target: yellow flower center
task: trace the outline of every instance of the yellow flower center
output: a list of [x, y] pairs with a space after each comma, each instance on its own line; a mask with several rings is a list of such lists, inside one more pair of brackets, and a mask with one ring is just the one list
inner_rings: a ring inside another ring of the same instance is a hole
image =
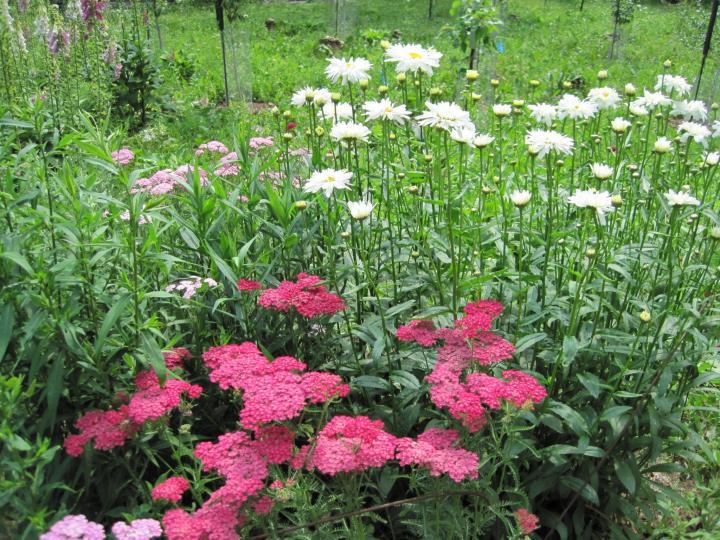
[[422, 58], [422, 54], [417, 52], [410, 52], [409, 54], [410, 58], [414, 59], [418, 59]]

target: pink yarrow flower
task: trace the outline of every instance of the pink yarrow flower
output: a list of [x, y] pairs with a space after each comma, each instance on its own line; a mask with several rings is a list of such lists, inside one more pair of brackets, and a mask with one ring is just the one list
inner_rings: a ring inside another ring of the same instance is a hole
[[539, 520], [537, 516], [530, 513], [526, 508], [520, 508], [515, 512], [515, 516], [519, 527], [521, 531], [525, 534], [530, 534], [538, 528]]
[[446, 473], [456, 482], [460, 482], [465, 479], [478, 479], [479, 458], [475, 453], [458, 447], [459, 432], [455, 431], [437, 428], [431, 428], [426, 431], [415, 440], [404, 438], [398, 440], [397, 447], [397, 458], [402, 466], [413, 464], [426, 468], [430, 471], [431, 476], [439, 476]]
[[220, 158], [220, 165], [215, 169], [214, 174], [220, 177], [232, 177], [240, 175], [240, 168], [238, 164], [238, 156], [236, 152], [231, 152]]
[[83, 453], [85, 445], [90, 441], [96, 450], [108, 450], [123, 445], [125, 441], [134, 435], [138, 427], [129, 414], [129, 409], [127, 405], [123, 405], [117, 410], [101, 411], [97, 410], [88, 412], [79, 418], [75, 423], [80, 433], [70, 435], [66, 438], [63, 444], [68, 454], [74, 457], [78, 457]]
[[324, 285], [320, 285], [321, 279], [317, 276], [299, 273], [296, 282], [288, 281], [283, 281], [276, 288], [263, 291], [258, 299], [258, 303], [264, 308], [287, 313], [292, 308], [305, 317], [311, 318], [326, 315], [331, 315], [345, 309], [346, 305], [340, 297], [327, 291]]
[[182, 292], [182, 297], [186, 299], [190, 299], [194, 297], [201, 288], [205, 285], [209, 287], [215, 287], [219, 284], [214, 279], [210, 278], [201, 278], [197, 276], [192, 276], [188, 279], [182, 280], [180, 282], [166, 286], [165, 291], [168, 292], [174, 292], [172, 291]]
[[131, 398], [128, 407], [129, 416], [138, 424], [158, 419], [181, 405], [183, 393], [189, 398], [196, 398], [200, 396], [203, 390], [201, 386], [188, 383], [178, 379], [168, 379], [161, 386], [156, 373], [152, 371], [141, 371], [136, 378], [136, 386], [138, 390]]
[[262, 289], [262, 284], [257, 281], [242, 278], [238, 280], [237, 285], [238, 290], [243, 291], [253, 291]]
[[190, 488], [188, 480], [182, 477], [173, 476], [175, 477], [170, 477], [155, 486], [152, 490], [151, 495], [153, 500], [159, 500], [163, 499], [173, 503], [177, 503], [181, 501], [183, 494]]

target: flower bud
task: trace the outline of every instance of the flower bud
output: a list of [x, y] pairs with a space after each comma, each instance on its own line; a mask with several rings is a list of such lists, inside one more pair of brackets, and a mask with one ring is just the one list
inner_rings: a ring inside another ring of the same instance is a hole
[[294, 137], [294, 135], [290, 132], [286, 132], [282, 134], [284, 140], [289, 141], [293, 139]]
[[616, 194], [611, 196], [611, 203], [614, 207], [618, 207], [622, 206], [623, 202], [622, 196], [618, 194]]
[[397, 178], [402, 180], [403, 179], [406, 177], [405, 173], [401, 172], [400, 171], [397, 175]]
[[465, 76], [468, 81], [474, 81], [478, 79], [479, 77], [479, 72], [476, 70], [467, 70]]
[[491, 79], [490, 84], [494, 87], [498, 87], [500, 83], [501, 82], [497, 79]]
[[424, 159], [426, 163], [431, 163], [433, 160], [433, 155], [431, 154], [424, 154]]
[[347, 231], [344, 231], [340, 233], [340, 237], [344, 239], [346, 239], [350, 237], [351, 233]]
[[642, 322], [646, 323], [650, 322], [651, 318], [651, 315], [649, 311], [645, 310], [644, 310], [640, 313], [639, 317]]
[[406, 77], [405, 73], [398, 73], [396, 76], [396, 81], [400, 84], [404, 84], [406, 81]]
[[278, 107], [277, 106], [273, 106], [271, 109], [271, 113], [275, 116], [278, 116], [280, 113], [280, 111]]
[[416, 185], [412, 185], [407, 188], [407, 189], [409, 193], [413, 194], [417, 194], [419, 190], [419, 187]]
[[593, 248], [588, 248], [585, 253], [586, 257], [589, 258], [593, 258], [595, 257], [597, 253], [595, 249]]
[[711, 110], [715, 111], [719, 109], [720, 108], [720, 104], [716, 103], [718, 102], [713, 102], [711, 105]]
[[292, 116], [292, 112], [288, 110], [285, 110], [283, 113], [283, 117], [287, 119], [291, 118]]
[[339, 103], [342, 99], [342, 97], [340, 93], [334, 92], [332, 93], [331, 94], [331, 101], [334, 103]]
[[361, 89], [366, 90], [369, 86], [369, 80], [367, 79], [361, 79], [358, 84]]
[[385, 95], [388, 91], [389, 90], [388, 86], [384, 85], [382, 85], [378, 87], [378, 91], [380, 95]]
[[533, 79], [529, 81], [529, 85], [532, 87], [537, 87], [540, 85], [540, 81], [535, 79]]
[[413, 251], [412, 250], [411, 255], [413, 258], [417, 258], [420, 257], [420, 252], [418, 251]]
[[608, 71], [606, 70], [600, 70], [599, 72], [598, 70], [597, 76], [598, 80], [603, 80], [608, 78]]
[[521, 99], [517, 99], [512, 101], [512, 106], [515, 107], [520, 108], [524, 106], [525, 105], [525, 101]]
[[430, 96], [435, 97], [439, 96], [442, 94], [442, 90], [438, 87], [432, 87], [429, 91]]
[[324, 136], [325, 132], [325, 130], [323, 127], [319, 126], [315, 128], [315, 133], [317, 137], [321, 137]]
[[709, 235], [712, 240], [720, 240], [720, 227], [714, 227], [709, 231]]
[[481, 190], [483, 194], [487, 194], [491, 193], [492, 189], [486, 186], [483, 186]]
[[570, 81], [563, 81], [562, 85], [564, 89], [568, 89], [572, 88], [572, 82]]
[[320, 107], [321, 107], [327, 103], [327, 101], [325, 97], [323, 96], [316, 96], [314, 100], [314, 104]]
[[396, 140], [397, 137], [396, 134], [391, 132], [388, 136], [389, 140], [393, 141]]
[[670, 59], [666, 59], [663, 63], [663, 67], [667, 69], [669, 69], [671, 66], [672, 68], [672, 62]]
[[478, 101], [482, 99], [482, 95], [481, 94], [473, 93], [471, 95], [471, 99], [474, 101]]
[[637, 91], [635, 86], [631, 83], [627, 83], [624, 88], [624, 91], [627, 96], [633, 96], [635, 95]]
[[391, 43], [387, 40], [381, 40], [380, 42], [380, 46], [385, 50], [387, 50], [391, 45]]
[[303, 200], [299, 200], [294, 203], [295, 208], [299, 210], [303, 210], [307, 208], [307, 201]]

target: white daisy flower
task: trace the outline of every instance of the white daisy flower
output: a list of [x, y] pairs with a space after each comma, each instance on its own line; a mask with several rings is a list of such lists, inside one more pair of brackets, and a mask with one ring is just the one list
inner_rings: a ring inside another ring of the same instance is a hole
[[716, 152], [712, 152], [707, 154], [704, 158], [704, 164], [708, 165], [709, 166], [713, 166], [717, 165], [720, 161], [720, 153]]
[[671, 112], [672, 116], [682, 116], [685, 120], [692, 121], [704, 121], [707, 119], [708, 111], [703, 101], [697, 100], [684, 100], [680, 101], [676, 101]]
[[325, 71], [328, 78], [333, 82], [341, 81], [342, 84], [355, 83], [360, 81], [369, 79], [368, 71], [371, 69], [372, 65], [366, 58], [351, 58], [348, 59], [342, 58], [331, 58]]
[[607, 191], [599, 192], [593, 189], [585, 190], [577, 189], [574, 195], [568, 197], [568, 202], [569, 202], [579, 208], [591, 208], [595, 209], [599, 217], [603, 217], [605, 213], [613, 211], [612, 198], [610, 194]]
[[552, 105], [544, 103], [539, 104], [532, 104], [528, 105], [528, 109], [531, 111], [530, 115], [536, 122], [545, 124], [549, 128], [559, 113], [556, 107]]
[[482, 133], [477, 135], [473, 141], [473, 144], [478, 148], [483, 148], [491, 144], [495, 139], [492, 135]]
[[670, 189], [665, 195], [669, 205], [673, 207], [676, 206], [697, 206], [701, 203], [699, 200], [689, 194], [689, 192], [681, 190], [680, 192], [675, 192], [674, 190]]
[[343, 120], [352, 118], [353, 114], [352, 104], [344, 102], [334, 103], [332, 101], [325, 103], [322, 108], [322, 112], [317, 113], [327, 119], [336, 120]]
[[454, 128], [450, 133], [451, 139], [459, 143], [468, 145], [472, 145], [474, 140], [476, 136], [476, 130], [474, 125], [470, 124], [471, 125], [464, 125]]
[[330, 133], [330, 137], [339, 141], [348, 141], [353, 140], [367, 142], [369, 136], [371, 132], [367, 127], [361, 124], [352, 122], [338, 122], [333, 125]]
[[600, 87], [591, 89], [588, 94], [588, 99], [595, 104], [601, 110], [613, 108], [621, 101], [621, 99], [617, 91], [610, 87]]
[[304, 184], [303, 191], [310, 193], [316, 193], [322, 190], [326, 197], [330, 197], [335, 189], [349, 189], [349, 181], [352, 177], [353, 173], [346, 170], [336, 170], [329, 168], [321, 171], [314, 172], [310, 178]]
[[509, 197], [512, 203], [519, 208], [526, 206], [531, 200], [531, 193], [526, 190], [517, 190], [510, 193]]
[[398, 105], [394, 105], [389, 99], [385, 98], [378, 101], [368, 101], [363, 106], [367, 120], [387, 120], [399, 124], [403, 124], [410, 119], [410, 113], [404, 104]]
[[331, 94], [326, 88], [315, 88], [307, 86], [300, 90], [296, 91], [291, 98], [291, 104], [299, 107], [311, 102], [318, 103], [318, 100], [325, 104], [331, 100]]
[[547, 155], [551, 150], [562, 154], [571, 154], [575, 142], [569, 137], [555, 131], [531, 130], [526, 135], [525, 142], [531, 152], [537, 155], [540, 160]]
[[492, 111], [496, 116], [501, 117], [507, 116], [511, 114], [512, 110], [512, 106], [508, 104], [494, 104], [492, 107]]
[[386, 61], [392, 63], [396, 63], [396, 72], [401, 73], [422, 71], [428, 75], [432, 75], [434, 69], [439, 67], [439, 62], [442, 54], [433, 48], [425, 48], [417, 44], [395, 44], [387, 48], [386, 53]]
[[613, 173], [613, 168], [606, 164], [600, 163], [593, 163], [591, 167], [592, 172], [595, 177], [600, 180], [604, 180], [610, 178]]
[[657, 82], [655, 86], [655, 90], [663, 90], [669, 93], [675, 92], [677, 95], [682, 96], [688, 95], [691, 91], [692, 87], [684, 77], [665, 74], [665, 75], [657, 75]]
[[456, 104], [445, 101], [436, 103], [426, 102], [426, 106], [428, 110], [420, 114], [417, 119], [419, 125], [433, 127], [449, 131], [456, 128], [472, 125], [469, 114]]
[[570, 94], [565, 94], [560, 100], [558, 104], [558, 117], [561, 119], [568, 118], [576, 120], [577, 119], [586, 119], [591, 118], [598, 112], [598, 106], [593, 102], [589, 100], [580, 100], [577, 96]]
[[654, 144], [654, 152], [661, 154], [668, 153], [672, 148], [672, 141], [665, 137], [659, 137]]
[[706, 140], [711, 134], [710, 130], [705, 126], [701, 124], [693, 122], [686, 121], [679, 124], [678, 131], [681, 133], [680, 138], [681, 142], [686, 143], [690, 137], [695, 140], [695, 141], [704, 145], [708, 143]]
[[614, 132], [619, 133], [624, 133], [632, 125], [631, 122], [621, 117], [617, 117], [611, 121], [611, 128]]
[[643, 96], [633, 102], [646, 108], [652, 110], [658, 107], [666, 106], [671, 104], [672, 100], [664, 95], [660, 92], [651, 92], [646, 89], [645, 88]]
[[634, 116], [639, 117], [643, 116], [647, 116], [649, 113], [648, 109], [638, 100], [634, 100], [629, 106], [629, 113]]
[[360, 201], [356, 202], [349, 201], [347, 204], [348, 209], [352, 217], [353, 218], [359, 221], [362, 221], [369, 217], [375, 206], [372, 202], [368, 201]]

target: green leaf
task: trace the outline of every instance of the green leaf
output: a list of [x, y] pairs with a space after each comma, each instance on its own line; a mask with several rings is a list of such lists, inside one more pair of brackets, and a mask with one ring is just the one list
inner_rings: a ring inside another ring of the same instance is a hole
[[598, 377], [591, 373], [586, 372], [582, 373], [578, 373], [577, 376], [578, 379], [581, 383], [588, 391], [593, 398], [597, 398], [600, 393], [600, 381]]
[[420, 389], [420, 384], [417, 378], [412, 373], [405, 370], [395, 370], [390, 373], [390, 380], [402, 388]]
[[565, 336], [563, 340], [563, 364], [567, 366], [571, 365], [573, 362], [579, 349], [578, 340], [573, 336]]
[[365, 375], [353, 378], [350, 384], [357, 386], [365, 388], [370, 388], [383, 390], [388, 391], [392, 388], [391, 387], [390, 383], [386, 380], [377, 376]]
[[11, 338], [15, 321], [15, 314], [13, 306], [10, 304], [4, 304], [0, 316], [0, 360], [3, 359]]
[[394, 306], [387, 310], [385, 314], [386, 318], [390, 318], [393, 317], [399, 313], [406, 311], [415, 304], [415, 300], [413, 299]]
[[64, 378], [65, 372], [64, 359], [62, 355], [57, 355], [48, 375], [46, 390], [46, 398], [48, 407], [44, 417], [44, 424], [52, 429], [56, 426], [56, 416], [59, 399], [64, 389]]
[[515, 345], [516, 349], [516, 354], [520, 353], [546, 338], [547, 334], [543, 332], [531, 334], [522, 337], [517, 341]]
[[635, 493], [636, 485], [636, 480], [631, 467], [626, 461], [615, 461], [614, 464], [615, 471], [619, 479], [631, 495]]
[[607, 421], [613, 418], [619, 417], [627, 412], [633, 408], [625, 405], [619, 405], [610, 407], [604, 410], [600, 418], [601, 421]]
[[115, 325], [122, 314], [131, 298], [129, 294], [128, 294], [121, 297], [109, 311], [106, 315], [96, 338], [94, 350], [96, 356], [100, 354], [103, 345], [111, 329]]
[[0, 254], [0, 256], [5, 258], [9, 260], [19, 266], [29, 274], [31, 275], [35, 274], [33, 269], [25, 257], [21, 254], [16, 252], [7, 251]]
[[167, 370], [162, 352], [156, 341], [154, 339], [149, 333], [141, 333], [141, 343], [142, 349], [150, 364], [157, 375], [161, 385], [167, 379]]

